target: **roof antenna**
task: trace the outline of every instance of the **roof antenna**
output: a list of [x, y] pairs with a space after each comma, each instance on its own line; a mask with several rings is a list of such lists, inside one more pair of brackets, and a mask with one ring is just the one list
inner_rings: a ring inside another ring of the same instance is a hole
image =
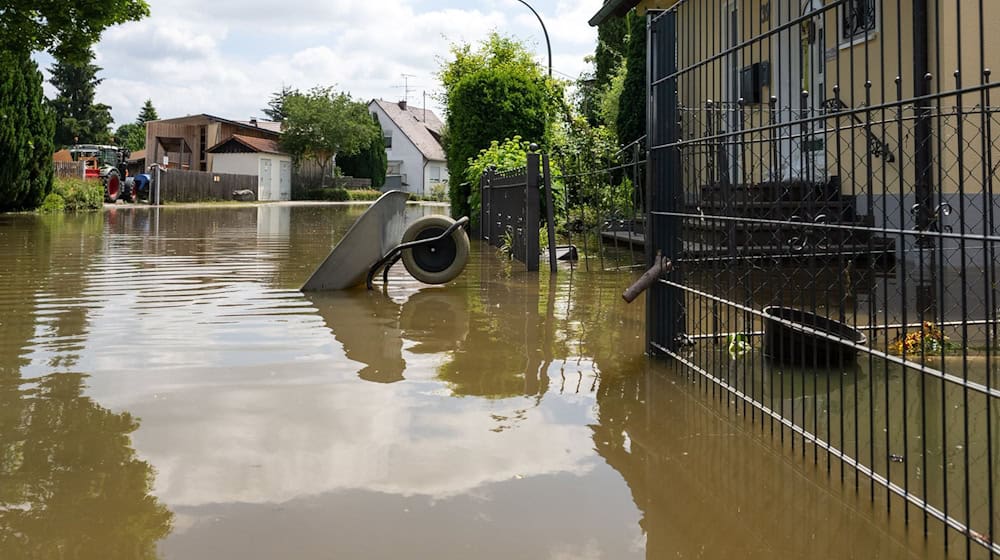
[[402, 73], [401, 76], [403, 79], [403, 83], [402, 87], [403, 91], [403, 99], [404, 103], [408, 103], [408, 97], [411, 92], [415, 91], [415, 88], [411, 88], [408, 83], [408, 79], [412, 77], [417, 77], [414, 75]]

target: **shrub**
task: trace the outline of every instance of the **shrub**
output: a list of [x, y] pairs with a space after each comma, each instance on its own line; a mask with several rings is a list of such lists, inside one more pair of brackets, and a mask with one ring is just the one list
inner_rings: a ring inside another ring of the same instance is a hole
[[[522, 140], [519, 135], [501, 142], [493, 140], [488, 148], [480, 151], [479, 155], [474, 159], [469, 160], [465, 178], [472, 187], [470, 191], [469, 202], [469, 215], [473, 223], [478, 223], [481, 209], [481, 196], [480, 185], [481, 179], [487, 168], [492, 167], [499, 171], [506, 171], [525, 167], [527, 163], [527, 155], [529, 151], [529, 143]], [[564, 198], [562, 181], [553, 181], [554, 213], [560, 216]], [[554, 177], [562, 176], [555, 161], [550, 161], [550, 171]], [[542, 191], [541, 208], [544, 217], [545, 201], [545, 195]]]
[[431, 186], [430, 200], [437, 202], [446, 202], [448, 195], [447, 183], [439, 183]]
[[55, 193], [49, 193], [43, 201], [39, 209], [40, 212], [45, 213], [60, 213], [64, 211], [66, 203], [63, 197]]
[[65, 211], [70, 212], [90, 211], [102, 209], [104, 200], [104, 187], [100, 181], [86, 180], [75, 178], [55, 178], [53, 188], [53, 193], [59, 195], [65, 202]]

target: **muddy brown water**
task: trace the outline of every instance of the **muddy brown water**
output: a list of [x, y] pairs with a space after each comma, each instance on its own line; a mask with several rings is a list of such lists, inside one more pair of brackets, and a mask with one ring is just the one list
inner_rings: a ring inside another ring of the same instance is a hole
[[[623, 273], [527, 274], [477, 243], [465, 273], [448, 287], [423, 287], [395, 268], [386, 292], [303, 295], [297, 289], [363, 208], [358, 206], [265, 205], [256, 207], [126, 208], [79, 216], [0, 215], [0, 558], [494, 558], [499, 559], [762, 558], [939, 558], [941, 549], [854, 486], [795, 455], [662, 364], [643, 357], [643, 302], [625, 306], [619, 295], [632, 277]], [[414, 206], [414, 216], [444, 209]]]

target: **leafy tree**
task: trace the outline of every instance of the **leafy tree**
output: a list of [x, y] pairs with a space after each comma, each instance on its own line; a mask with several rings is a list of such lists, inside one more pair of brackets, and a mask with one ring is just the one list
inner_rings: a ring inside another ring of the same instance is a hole
[[[597, 82], [593, 72], [583, 72], [575, 83], [575, 90], [574, 94], [575, 108], [580, 114], [584, 116], [589, 124], [593, 126], [599, 125], [601, 116], [600, 109], [603, 91], [598, 86]], [[593, 57], [588, 57], [588, 61], [592, 62]]]
[[[372, 179], [372, 188], [380, 189], [385, 183], [388, 162], [384, 138], [382, 134], [377, 134], [366, 147], [363, 147], [357, 155], [338, 157], [337, 162], [339, 168], [347, 175], [355, 177]], [[377, 115], [372, 115], [373, 120], [378, 127]]]
[[114, 137], [116, 144], [126, 148], [130, 151], [134, 152], [145, 148], [146, 130], [145, 122], [154, 121], [159, 119], [157, 112], [150, 99], [147, 99], [140, 111], [135, 122], [123, 124], [116, 129]]
[[103, 80], [95, 76], [103, 69], [91, 63], [93, 51], [88, 49], [86, 61], [74, 61], [58, 60], [51, 70], [51, 84], [60, 91], [58, 96], [50, 102], [56, 116], [56, 126], [55, 141], [57, 145], [64, 146], [79, 143], [96, 143], [103, 144], [111, 142], [109, 129], [112, 119], [109, 105], [94, 103], [95, 89]]
[[36, 64], [30, 58], [31, 52], [43, 50], [51, 52], [59, 61], [89, 64], [90, 47], [107, 27], [128, 21], [136, 21], [150, 14], [148, 4], [143, 0], [104, 0], [97, 2], [86, 0], [5, 0], [0, 9], [0, 89], [4, 90], [0, 98], [0, 209], [36, 208], [51, 188], [54, 119], [45, 103], [41, 88], [41, 77]]
[[595, 72], [594, 77], [598, 89], [602, 90], [608, 86], [621, 63], [625, 59], [627, 42], [629, 35], [629, 20], [625, 18], [614, 17], [608, 19], [598, 27], [598, 41], [594, 55]]
[[280, 122], [284, 121], [287, 115], [285, 109], [286, 100], [291, 96], [300, 94], [299, 90], [283, 85], [281, 91], [273, 93], [268, 103], [268, 107], [261, 110], [270, 120]]
[[82, 62], [88, 60], [86, 55], [91, 45], [98, 41], [103, 30], [111, 26], [129, 21], [137, 21], [149, 15], [149, 7], [145, 0], [102, 0], [98, 2], [87, 0], [5, 0], [0, 10], [0, 51], [27, 53], [35, 51], [50, 51], [58, 60]]
[[646, 42], [645, 21], [633, 11], [628, 15], [630, 31], [626, 61], [626, 72], [619, 101], [619, 109], [617, 117], [616, 127], [619, 143], [625, 145], [637, 140], [646, 134], [646, 94], [645, 90]]
[[452, 59], [443, 65], [439, 77], [443, 84], [447, 131], [443, 140], [448, 161], [450, 202], [453, 216], [470, 215], [470, 185], [464, 183], [469, 161], [489, 146], [492, 141], [517, 136], [545, 144], [550, 128], [561, 102], [561, 90], [545, 73], [522, 43], [493, 33], [474, 50], [469, 44], [453, 45], [451, 49]]
[[613, 132], [617, 135], [617, 127], [620, 104], [620, 100], [624, 87], [625, 80], [627, 69], [624, 59], [612, 76], [610, 82], [604, 91], [599, 96], [597, 109], [599, 117], [599, 121], [603, 123]]
[[453, 44], [450, 48], [452, 59], [443, 66], [438, 76], [444, 86], [443, 100], [447, 102], [449, 93], [464, 77], [484, 69], [514, 68], [519, 69], [533, 76], [543, 77], [541, 69], [523, 43], [494, 32], [481, 42], [478, 49], [474, 50], [471, 44]]
[[147, 99], [141, 109], [136, 121], [137, 124], [145, 124], [146, 122], [159, 120], [158, 114], [150, 99]]
[[53, 150], [54, 118], [51, 111], [44, 103], [41, 74], [27, 52], [0, 51], [0, 211], [31, 209], [37, 207], [51, 190], [53, 178], [52, 154]]
[[312, 159], [321, 167], [322, 175], [321, 186], [325, 186], [328, 166], [335, 155], [350, 156], [356, 154], [364, 147], [370, 145], [374, 137], [381, 135], [381, 131], [371, 118], [365, 104], [354, 100], [347, 93], [336, 93], [330, 87], [317, 87], [304, 94], [294, 94], [287, 97], [284, 104], [286, 114], [281, 142], [282, 147], [297, 160]]
[[127, 149], [131, 152], [142, 150], [145, 146], [145, 139], [146, 129], [144, 124], [136, 123], [127, 123], [118, 127], [114, 135], [114, 140], [116, 144]]

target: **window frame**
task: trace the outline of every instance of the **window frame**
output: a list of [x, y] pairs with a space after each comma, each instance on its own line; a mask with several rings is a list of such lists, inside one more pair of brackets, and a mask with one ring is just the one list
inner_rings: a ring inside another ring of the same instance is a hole
[[881, 25], [880, 16], [881, 12], [880, 5], [881, 0], [847, 0], [846, 4], [851, 4], [859, 2], [871, 2], [872, 15], [870, 27], [860, 29], [849, 36], [845, 36], [845, 10], [847, 6], [841, 5], [837, 10], [837, 20], [838, 46], [841, 48], [847, 48], [867, 42], [874, 39], [878, 36]]

